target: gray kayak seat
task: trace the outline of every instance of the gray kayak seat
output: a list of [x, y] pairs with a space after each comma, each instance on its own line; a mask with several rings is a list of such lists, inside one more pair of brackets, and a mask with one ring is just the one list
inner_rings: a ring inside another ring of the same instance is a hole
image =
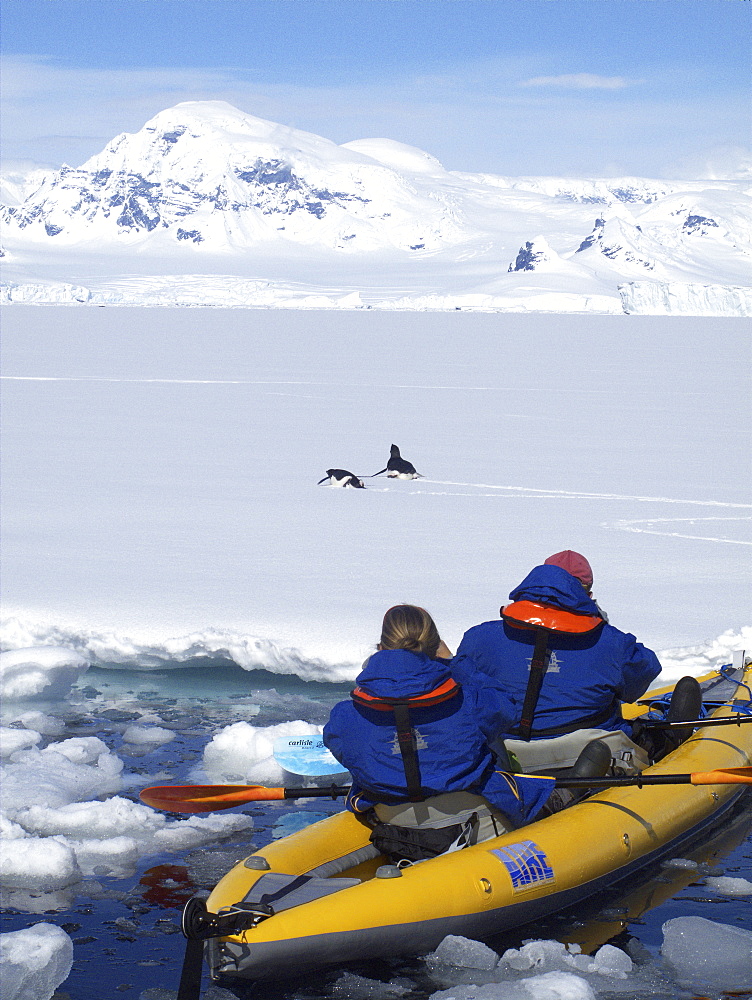
[[622, 731], [610, 731], [599, 729], [581, 729], [565, 735], [546, 739], [527, 741], [508, 739], [503, 740], [505, 749], [517, 758], [523, 773], [540, 774], [572, 768], [586, 745], [595, 740], [605, 742], [611, 751], [612, 759], [611, 766], [615, 772], [629, 775], [638, 774], [651, 763], [647, 752]]
[[253, 903], [262, 903], [271, 907], [275, 913], [301, 905], [359, 884], [361, 880], [357, 878], [323, 878], [306, 875], [292, 875], [280, 873], [269, 873], [261, 876], [244, 898], [242, 902]]
[[380, 852], [370, 842], [362, 847], [318, 866], [308, 871], [307, 875], [323, 879], [327, 879], [339, 874], [367, 861], [380, 856]]

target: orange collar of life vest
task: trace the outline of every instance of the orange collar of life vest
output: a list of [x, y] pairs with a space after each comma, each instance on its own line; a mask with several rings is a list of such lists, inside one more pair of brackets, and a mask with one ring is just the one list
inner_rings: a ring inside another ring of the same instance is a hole
[[396, 705], [406, 705], [412, 708], [429, 707], [445, 701], [457, 694], [460, 690], [460, 685], [450, 677], [436, 688], [423, 694], [410, 696], [403, 698], [386, 698], [373, 695], [357, 686], [351, 693], [351, 697], [355, 702], [370, 708], [382, 711], [392, 711]]
[[604, 623], [600, 616], [582, 615], [555, 607], [525, 600], [512, 603], [501, 609], [500, 613], [505, 622], [516, 628], [542, 628], [552, 631], [570, 634], [581, 634], [591, 632]]

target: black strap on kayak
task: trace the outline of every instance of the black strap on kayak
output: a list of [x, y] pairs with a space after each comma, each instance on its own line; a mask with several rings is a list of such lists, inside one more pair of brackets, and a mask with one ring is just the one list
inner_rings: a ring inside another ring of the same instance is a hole
[[525, 741], [529, 741], [531, 736], [536, 706], [539, 699], [544, 677], [548, 667], [549, 657], [548, 641], [550, 633], [547, 628], [537, 627], [535, 631], [535, 642], [528, 681], [523, 703], [520, 723], [518, 729], [518, 738]]

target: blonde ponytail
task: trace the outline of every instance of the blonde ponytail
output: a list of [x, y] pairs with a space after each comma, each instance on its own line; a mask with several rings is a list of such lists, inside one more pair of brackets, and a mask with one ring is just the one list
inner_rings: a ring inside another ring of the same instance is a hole
[[416, 652], [422, 652], [434, 659], [442, 641], [432, 617], [422, 608], [411, 605], [397, 605], [388, 610], [384, 617], [379, 649], [404, 649]]

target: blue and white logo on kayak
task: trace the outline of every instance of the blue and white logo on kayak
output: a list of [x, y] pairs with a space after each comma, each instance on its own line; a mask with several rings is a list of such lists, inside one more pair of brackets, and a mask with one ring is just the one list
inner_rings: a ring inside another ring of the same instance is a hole
[[521, 892], [542, 885], [555, 883], [555, 874], [544, 851], [532, 841], [522, 841], [505, 847], [491, 850], [492, 854], [499, 858], [509, 873], [514, 891]]
[[313, 776], [318, 776], [339, 773], [344, 773], [346, 769], [336, 760], [324, 744], [321, 736], [315, 734], [291, 738], [281, 737], [275, 741], [273, 749], [274, 758], [283, 768], [294, 774]]

